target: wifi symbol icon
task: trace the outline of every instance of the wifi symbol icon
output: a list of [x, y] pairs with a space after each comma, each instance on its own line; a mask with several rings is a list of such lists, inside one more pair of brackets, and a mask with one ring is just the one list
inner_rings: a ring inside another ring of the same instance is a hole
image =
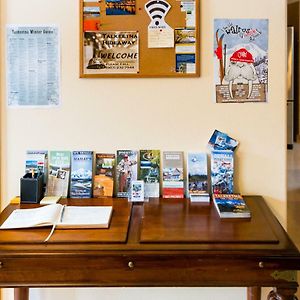
[[151, 19], [151, 22], [150, 26], [156, 27], [160, 26], [164, 27], [167, 25], [164, 19], [171, 7], [171, 5], [167, 2], [163, 0], [151, 0], [145, 4], [145, 9]]

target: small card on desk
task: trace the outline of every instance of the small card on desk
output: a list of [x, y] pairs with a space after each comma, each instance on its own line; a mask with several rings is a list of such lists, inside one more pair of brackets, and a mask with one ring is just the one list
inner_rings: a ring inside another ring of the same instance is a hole
[[61, 198], [61, 196], [45, 196], [40, 202], [40, 204], [44, 205], [49, 204], [56, 204]]
[[20, 204], [20, 197], [18, 196], [14, 197], [16, 198], [11, 199], [10, 204]]

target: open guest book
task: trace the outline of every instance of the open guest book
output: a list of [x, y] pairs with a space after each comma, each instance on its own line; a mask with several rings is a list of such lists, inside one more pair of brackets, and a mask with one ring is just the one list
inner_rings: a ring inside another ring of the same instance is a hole
[[17, 209], [13, 211], [0, 227], [0, 229], [10, 229], [27, 228], [53, 226], [49, 235], [45, 240], [47, 242], [53, 233], [55, 228], [75, 229], [76, 228], [108, 228], [113, 210], [112, 206], [67, 206], [59, 204], [53, 204], [49, 205], [30, 209]]

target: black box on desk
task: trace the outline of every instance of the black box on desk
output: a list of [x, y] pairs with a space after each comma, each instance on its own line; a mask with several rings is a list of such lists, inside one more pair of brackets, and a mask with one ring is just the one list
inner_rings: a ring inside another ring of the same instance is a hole
[[26, 173], [20, 180], [20, 195], [21, 203], [39, 203], [40, 201], [44, 196], [44, 184], [43, 179], [44, 175], [42, 173], [36, 174]]

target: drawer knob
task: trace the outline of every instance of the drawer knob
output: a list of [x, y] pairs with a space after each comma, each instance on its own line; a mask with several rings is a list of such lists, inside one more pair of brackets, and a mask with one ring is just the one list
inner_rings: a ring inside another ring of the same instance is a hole
[[259, 266], [260, 268], [264, 268], [264, 263], [263, 262], [259, 262]]
[[128, 262], [128, 267], [131, 269], [135, 268], [134, 267], [134, 263], [131, 261]]
[[3, 262], [0, 261], [0, 268], [4, 267], [3, 266]]

